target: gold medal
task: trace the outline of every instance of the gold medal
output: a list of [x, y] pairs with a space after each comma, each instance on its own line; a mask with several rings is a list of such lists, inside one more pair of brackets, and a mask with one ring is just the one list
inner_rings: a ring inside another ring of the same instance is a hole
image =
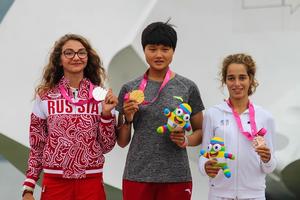
[[132, 100], [136, 101], [139, 105], [140, 104], [144, 101], [145, 96], [144, 98], [144, 92], [141, 90], [133, 90], [133, 91], [129, 93], [129, 99]]

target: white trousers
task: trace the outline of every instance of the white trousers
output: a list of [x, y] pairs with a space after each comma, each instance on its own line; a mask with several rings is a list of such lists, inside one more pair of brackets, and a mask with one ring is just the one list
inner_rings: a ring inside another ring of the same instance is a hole
[[253, 198], [248, 198], [244, 199], [243, 197], [243, 199], [237, 198], [232, 198], [218, 197], [211, 195], [210, 194], [208, 200], [266, 200], [266, 199], [265, 197]]

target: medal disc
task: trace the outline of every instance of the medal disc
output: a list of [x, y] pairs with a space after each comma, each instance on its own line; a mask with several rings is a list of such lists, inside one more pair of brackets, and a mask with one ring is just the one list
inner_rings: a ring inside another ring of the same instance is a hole
[[144, 92], [141, 90], [132, 90], [134, 91], [130, 92], [129, 97], [130, 100], [134, 100], [139, 104], [143, 102], [144, 100]]
[[252, 142], [253, 147], [256, 148], [267, 145], [265, 144], [265, 140], [263, 136], [258, 136], [254, 137], [254, 138]]
[[92, 94], [94, 99], [97, 101], [103, 101], [105, 98], [108, 91], [107, 90], [100, 87], [95, 87], [93, 90]]

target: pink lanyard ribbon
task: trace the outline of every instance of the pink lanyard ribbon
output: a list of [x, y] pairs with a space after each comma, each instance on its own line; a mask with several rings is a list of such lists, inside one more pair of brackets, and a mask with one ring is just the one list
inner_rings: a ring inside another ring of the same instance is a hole
[[[160, 87], [156, 96], [157, 97], [154, 97], [151, 101], [147, 101], [145, 100], [141, 103], [144, 105], [152, 103], [157, 99], [161, 91], [166, 85], [169, 82], [171, 78], [172, 71], [171, 71], [169, 67], [168, 70]], [[139, 90], [143, 91], [144, 92], [148, 82], [148, 76], [147, 74], [148, 70], [147, 70], [143, 77], [143, 78], [139, 86]]]
[[253, 139], [257, 134], [257, 129], [255, 121], [255, 112], [253, 104], [249, 101], [248, 107], [249, 111], [249, 118], [251, 130], [251, 133], [246, 131], [244, 131], [239, 114], [234, 110], [232, 105], [230, 101], [231, 100], [228, 100], [226, 101], [229, 106], [232, 110], [235, 120], [240, 131], [248, 140], [252, 141]]
[[82, 106], [80, 105], [86, 104], [91, 102], [95, 102], [95, 100], [93, 101], [92, 91], [94, 87], [94, 86], [90, 81], [89, 94], [89, 98], [85, 100], [79, 100], [78, 102], [74, 102], [70, 97], [67, 92], [65, 88], [61, 85], [59, 87], [61, 95], [70, 103], [77, 106]]

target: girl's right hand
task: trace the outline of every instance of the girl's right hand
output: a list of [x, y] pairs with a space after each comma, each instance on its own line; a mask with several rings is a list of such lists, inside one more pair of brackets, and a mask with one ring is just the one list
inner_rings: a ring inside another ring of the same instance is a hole
[[216, 177], [216, 176], [221, 168], [218, 166], [217, 165], [218, 162], [215, 160], [208, 160], [205, 164], [205, 170], [207, 175], [212, 178]]
[[132, 122], [134, 115], [139, 109], [138, 103], [136, 101], [132, 100], [129, 100], [124, 102], [123, 107], [124, 114], [126, 118], [126, 119], [128, 122]]
[[30, 193], [25, 193], [22, 199], [23, 200], [35, 200], [32, 194]]

